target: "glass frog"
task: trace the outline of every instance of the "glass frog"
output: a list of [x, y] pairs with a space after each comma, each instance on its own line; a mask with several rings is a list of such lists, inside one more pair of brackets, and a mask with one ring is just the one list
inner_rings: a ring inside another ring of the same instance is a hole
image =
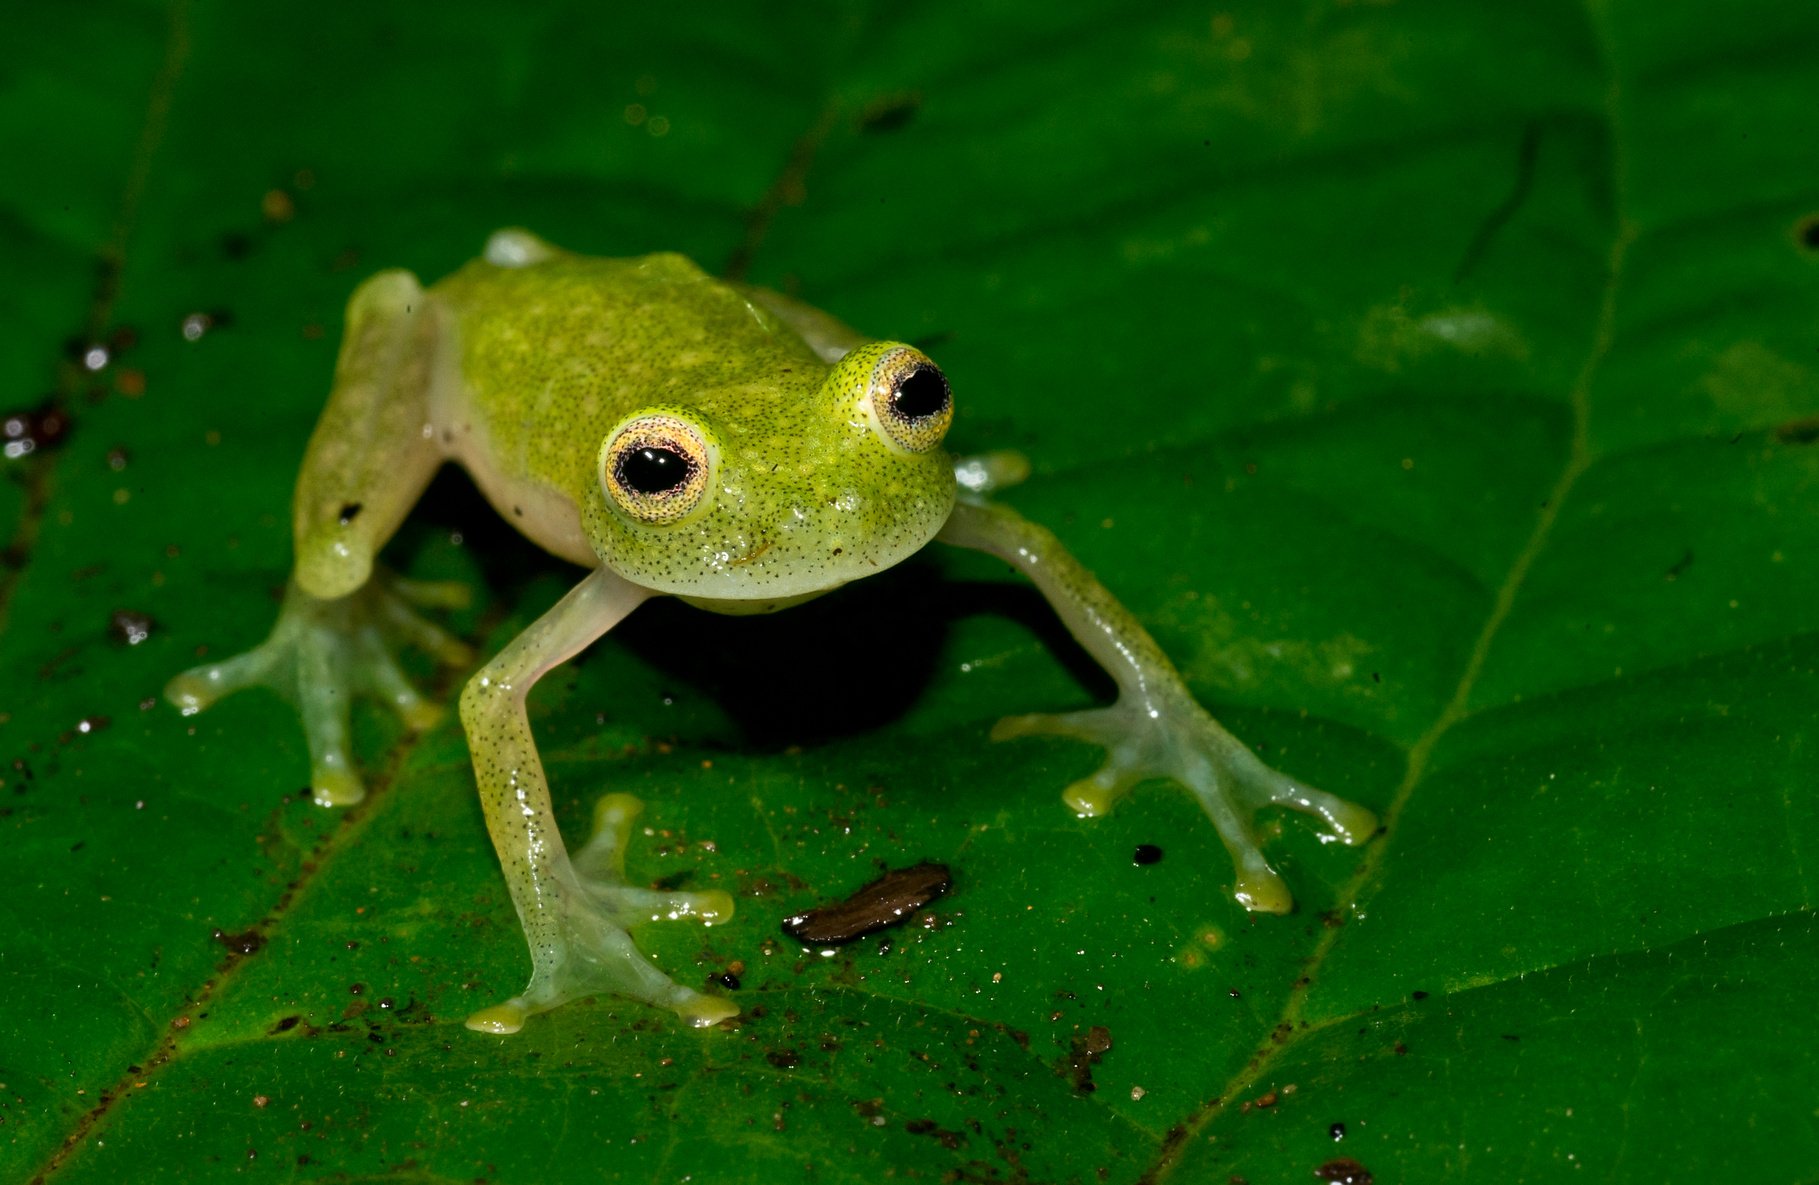
[[364, 793], [347, 744], [349, 701], [363, 693], [391, 706], [410, 727], [427, 727], [438, 712], [411, 687], [393, 656], [402, 645], [421, 646], [452, 665], [469, 662], [469, 650], [418, 612], [457, 601], [461, 590], [400, 580], [374, 565], [375, 557], [445, 460], [463, 465], [497, 511], [539, 546], [588, 570], [576, 587], [467, 681], [459, 706], [490, 834], [530, 948], [533, 970], [524, 993], [473, 1014], [469, 1028], [515, 1033], [529, 1017], [588, 994], [613, 993], [669, 1008], [696, 1026], [737, 1015], [734, 1003], [675, 983], [636, 951], [626, 927], [650, 919], [724, 920], [734, 907], [726, 892], [664, 892], [625, 884], [622, 858], [637, 800], [609, 794], [596, 809], [594, 837], [571, 857], [559, 832], [524, 704], [531, 686], [654, 597], [669, 595], [715, 613], [768, 613], [892, 566], [934, 540], [997, 555], [1029, 577], [1119, 689], [1112, 705], [1065, 714], [1010, 717], [995, 728], [996, 739], [1048, 732], [1103, 745], [1105, 764], [1063, 794], [1078, 815], [1101, 815], [1139, 780], [1172, 778], [1197, 796], [1233, 858], [1236, 900], [1253, 911], [1286, 912], [1293, 899], [1258, 847], [1251, 816], [1271, 803], [1318, 815], [1334, 839], [1359, 845], [1377, 829], [1372, 813], [1269, 768], [1203, 711], [1144, 628], [1044, 529], [984, 496], [1026, 468], [1012, 453], [955, 461], [942, 448], [954, 405], [944, 374], [914, 346], [870, 339], [788, 296], [715, 279], [676, 253], [623, 260], [580, 257], [514, 228], [492, 235], [481, 258], [427, 289], [405, 270], [378, 273], [352, 295], [330, 398], [310, 441], [294, 495], [295, 569], [273, 634], [253, 651], [177, 675], [166, 694], [187, 715], [249, 685], [274, 687], [298, 706], [311, 755], [314, 798], [326, 807], [356, 802]]

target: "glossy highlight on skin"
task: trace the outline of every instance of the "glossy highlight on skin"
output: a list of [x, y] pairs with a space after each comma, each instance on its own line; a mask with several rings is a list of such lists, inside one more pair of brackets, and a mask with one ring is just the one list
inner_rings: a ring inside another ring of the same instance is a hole
[[1029, 464], [1012, 452], [955, 461], [941, 448], [955, 400], [936, 364], [909, 344], [870, 340], [792, 297], [713, 279], [679, 254], [604, 260], [567, 253], [519, 229], [490, 238], [481, 258], [427, 289], [407, 271], [380, 272], [353, 293], [330, 399], [310, 441], [293, 502], [296, 567], [273, 634], [250, 652], [177, 675], [165, 695], [187, 715], [247, 686], [272, 687], [297, 705], [308, 743], [317, 802], [345, 806], [365, 794], [348, 750], [348, 705], [359, 695], [388, 704], [410, 728], [429, 728], [442, 714], [408, 685], [394, 654], [409, 645], [460, 668], [472, 653], [419, 612], [456, 604], [465, 590], [399, 580], [374, 560], [444, 461], [462, 464], [504, 519], [551, 553], [587, 569], [578, 585], [468, 680], [459, 704], [487, 826], [531, 953], [532, 977], [522, 993], [472, 1014], [467, 1027], [490, 1034], [516, 1033], [530, 1017], [587, 995], [616, 994], [670, 1009], [690, 1025], [711, 1026], [738, 1014], [736, 1003], [674, 983], [635, 949], [629, 926], [689, 919], [712, 925], [733, 916], [726, 892], [667, 892], [626, 884], [623, 857], [641, 803], [619, 793], [600, 799], [589, 840], [571, 856], [558, 829], [524, 701], [535, 682], [660, 594], [723, 614], [772, 612], [889, 568], [934, 539], [995, 554], [1029, 577], [1120, 690], [1116, 703], [1087, 711], [1005, 719], [994, 738], [1055, 733], [1105, 747], [1105, 765], [1063, 792], [1077, 815], [1102, 815], [1139, 780], [1172, 778], [1196, 795], [1233, 857], [1233, 897], [1248, 909], [1285, 913], [1293, 899], [1260, 850], [1251, 819], [1258, 807], [1277, 804], [1318, 816], [1341, 843], [1364, 843], [1377, 829], [1372, 813], [1269, 769], [1196, 704], [1174, 668], [1138, 622], [1048, 532], [985, 495], [1023, 479]]

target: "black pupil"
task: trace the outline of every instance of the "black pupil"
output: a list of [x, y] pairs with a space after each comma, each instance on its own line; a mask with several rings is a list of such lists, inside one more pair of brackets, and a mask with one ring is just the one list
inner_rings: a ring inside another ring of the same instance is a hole
[[914, 370], [900, 382], [892, 401], [893, 409], [906, 420], [915, 420], [939, 414], [949, 405], [949, 394], [947, 384], [939, 372], [931, 367], [923, 366]]
[[619, 461], [618, 476], [621, 483], [642, 494], [655, 495], [671, 490], [685, 482], [689, 476], [690, 464], [686, 457], [671, 449], [655, 446], [646, 446], [628, 451]]

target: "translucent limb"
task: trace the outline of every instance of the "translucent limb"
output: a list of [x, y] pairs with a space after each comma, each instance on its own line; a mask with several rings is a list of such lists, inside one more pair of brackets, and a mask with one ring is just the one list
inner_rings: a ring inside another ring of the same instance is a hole
[[1103, 746], [1108, 758], [1098, 770], [1064, 789], [1062, 799], [1082, 818], [1106, 814], [1135, 784], [1151, 778], [1167, 778], [1186, 786], [1201, 804], [1233, 860], [1236, 874], [1233, 896], [1245, 909], [1283, 914], [1293, 907], [1292, 895], [1262, 854], [1251, 821], [1257, 808], [1277, 804], [1317, 816], [1326, 824], [1332, 838], [1349, 845], [1362, 844], [1376, 832], [1378, 822], [1371, 811], [1307, 786], [1267, 766], [1193, 701], [1181, 701], [1168, 712], [1154, 715], [1121, 699], [1109, 707], [1056, 715], [1030, 715], [1002, 719], [991, 734], [994, 740], [1036, 735], [1063, 735]]
[[580, 997], [602, 993], [627, 996], [672, 1009], [693, 1026], [706, 1027], [739, 1014], [737, 1006], [725, 999], [698, 993], [674, 983], [639, 953], [625, 931], [630, 925], [695, 918], [706, 926], [729, 919], [735, 910], [731, 895], [720, 889], [696, 893], [652, 890], [624, 883], [624, 853], [635, 821], [644, 805], [631, 795], [616, 793], [602, 797], [596, 805], [592, 838], [572, 859], [575, 886], [589, 904], [564, 921], [567, 955], [559, 970], [534, 979], [523, 994], [475, 1012], [466, 1021], [467, 1028], [497, 1034], [517, 1033], [529, 1017]]
[[445, 665], [462, 666], [474, 660], [471, 648], [417, 615], [406, 595], [438, 606], [464, 603], [468, 591], [461, 585], [398, 581], [380, 570], [365, 585], [347, 596], [324, 600], [291, 583], [272, 634], [255, 649], [220, 662], [201, 665], [177, 675], [165, 686], [165, 698], [188, 716], [226, 696], [251, 687], [265, 687], [277, 692], [299, 709], [311, 758], [311, 787], [315, 802], [330, 807], [360, 802], [366, 792], [351, 758], [348, 739], [349, 712], [356, 697], [366, 695], [390, 707], [409, 730], [433, 727], [445, 712], [416, 691], [394, 655], [404, 645], [420, 645]]
[[530, 982], [521, 994], [470, 1015], [468, 1028], [502, 1035], [518, 1031], [529, 1017], [585, 996], [613, 993], [670, 1009], [694, 1026], [709, 1026], [738, 1014], [737, 1005], [675, 983], [638, 952], [625, 928], [636, 922], [694, 917], [709, 924], [732, 915], [733, 901], [726, 892], [665, 893], [624, 884], [624, 849], [640, 806], [626, 795], [608, 795], [596, 809], [594, 835], [571, 861], [554, 822], [547, 782], [524, 709], [527, 692], [544, 673], [571, 657], [624, 618], [651, 594], [603, 568], [597, 569], [470, 680], [460, 703], [488, 827], [529, 945], [533, 965]]
[[1193, 700], [1171, 663], [1141, 625], [1047, 531], [999, 505], [962, 500], [939, 536], [945, 542], [988, 551], [1012, 563], [1033, 580], [1077, 639], [1119, 685], [1119, 698], [1109, 707], [1065, 714], [1012, 717], [997, 724], [994, 740], [1041, 734], [1074, 737], [1105, 747], [1108, 758], [1098, 771], [1064, 790], [1064, 800], [1081, 816], [1104, 814], [1137, 783], [1150, 778], [1174, 779], [1191, 790], [1218, 832], [1236, 867], [1233, 897], [1247, 909], [1283, 914], [1294, 906], [1290, 891], [1262, 854], [1251, 822], [1258, 807], [1277, 804], [1320, 817], [1335, 840], [1351, 845], [1365, 843], [1378, 828], [1371, 811], [1308, 786], [1265, 765]]

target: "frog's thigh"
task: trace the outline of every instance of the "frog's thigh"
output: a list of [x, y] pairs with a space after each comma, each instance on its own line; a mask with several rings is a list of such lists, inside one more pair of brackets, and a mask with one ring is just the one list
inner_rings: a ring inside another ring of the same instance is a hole
[[346, 595], [366, 583], [374, 557], [417, 500], [444, 456], [432, 430], [430, 390], [442, 326], [437, 306], [410, 272], [392, 269], [362, 283], [350, 300], [332, 393], [311, 438], [292, 502], [297, 584], [314, 597], [329, 599]]

